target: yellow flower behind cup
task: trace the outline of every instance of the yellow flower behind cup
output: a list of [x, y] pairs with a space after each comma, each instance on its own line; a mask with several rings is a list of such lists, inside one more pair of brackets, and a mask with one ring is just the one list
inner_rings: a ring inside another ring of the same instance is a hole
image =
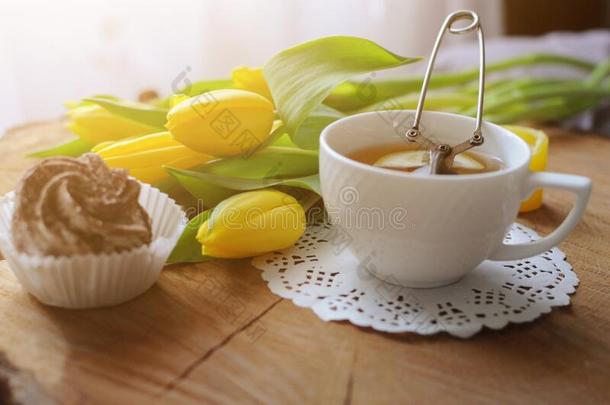
[[112, 141], [124, 138], [149, 134], [158, 131], [158, 129], [115, 115], [98, 105], [87, 102], [80, 102], [73, 104], [69, 104], [67, 128], [79, 137], [92, 143], [96, 144], [107, 141]]
[[[543, 171], [546, 169], [548, 153], [548, 137], [543, 131], [523, 126], [506, 125], [505, 128], [522, 138], [530, 147], [532, 155], [530, 166], [530, 171]], [[528, 212], [539, 208], [542, 204], [543, 192], [541, 189], [536, 189], [530, 198], [522, 202], [520, 209], [520, 212]]]
[[269, 137], [274, 119], [274, 106], [269, 100], [260, 95], [250, 91], [231, 89], [224, 89], [207, 92], [185, 100], [172, 107], [168, 113], [166, 127], [177, 141], [198, 152], [220, 157], [251, 154]]
[[197, 233], [197, 240], [202, 244], [202, 255], [220, 258], [244, 258], [258, 255], [279, 249], [290, 247], [299, 239], [305, 230], [306, 222], [304, 210], [294, 197], [279, 191], [271, 189], [266, 189], [241, 193], [228, 198], [215, 207], [207, 221], [202, 224]]

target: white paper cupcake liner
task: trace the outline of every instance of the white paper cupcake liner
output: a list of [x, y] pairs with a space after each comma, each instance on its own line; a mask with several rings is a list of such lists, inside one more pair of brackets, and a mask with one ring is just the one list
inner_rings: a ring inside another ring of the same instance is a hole
[[186, 217], [181, 208], [166, 194], [147, 184], [142, 184], [139, 198], [139, 202], [151, 217], [153, 239], [151, 243], [125, 252], [108, 254], [87, 254], [58, 257], [50, 256], [32, 256], [17, 252], [13, 244], [10, 231], [15, 195], [11, 192], [0, 198], [0, 249], [23, 288], [44, 304], [68, 308], [90, 308], [116, 305], [134, 298], [149, 289], [157, 280], [167, 258], [171, 252], [187, 221]]

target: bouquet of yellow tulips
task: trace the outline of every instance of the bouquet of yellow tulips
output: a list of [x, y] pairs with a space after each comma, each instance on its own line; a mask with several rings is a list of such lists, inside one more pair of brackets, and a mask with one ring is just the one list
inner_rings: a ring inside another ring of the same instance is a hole
[[[420, 58], [408, 58], [397, 55], [368, 40], [352, 37], [327, 37], [305, 43], [283, 51], [271, 58], [262, 68], [240, 67], [233, 70], [231, 79], [195, 82], [166, 98], [137, 102], [99, 94], [68, 105], [68, 129], [77, 136], [65, 144], [33, 154], [39, 157], [61, 155], [76, 156], [93, 150], [110, 166], [125, 168], [137, 179], [154, 185], [171, 194], [186, 191], [195, 200], [187, 203], [200, 209], [189, 223], [170, 258], [169, 263], [202, 261], [209, 257], [228, 258], [247, 257], [290, 246], [303, 234], [306, 223], [305, 210], [319, 199], [318, 160], [317, 150], [319, 134], [326, 125], [344, 116], [363, 111], [414, 108], [422, 79], [418, 77], [396, 79], [354, 78], [371, 72], [416, 62]], [[592, 107], [610, 96], [606, 78], [610, 71], [610, 64], [606, 61], [596, 66], [584, 61], [556, 55], [532, 55], [504, 61], [488, 66], [488, 72], [502, 71], [517, 66], [537, 64], [560, 64], [590, 72], [588, 78], [582, 81], [554, 79], [492, 80], [486, 86], [488, 119], [500, 123], [560, 119]], [[432, 80], [426, 108], [473, 115], [476, 102], [476, 70], [435, 76]], [[534, 152], [532, 170], [543, 170], [546, 162], [547, 138], [542, 132], [523, 127], [512, 127], [513, 131], [530, 143]], [[541, 205], [540, 193], [522, 206], [523, 210], [532, 210]]]

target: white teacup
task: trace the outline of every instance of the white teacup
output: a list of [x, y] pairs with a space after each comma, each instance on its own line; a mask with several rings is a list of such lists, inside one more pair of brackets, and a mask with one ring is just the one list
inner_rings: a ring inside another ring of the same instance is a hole
[[[336, 121], [322, 132], [320, 144], [320, 176], [324, 201], [331, 220], [349, 239], [349, 248], [367, 270], [385, 281], [409, 287], [435, 287], [455, 282], [485, 260], [513, 260], [530, 257], [544, 252], [561, 242], [575, 226], [585, 210], [591, 191], [591, 180], [581, 176], [545, 172], [535, 173], [528, 171], [531, 155], [528, 145], [516, 135], [501, 127], [487, 122], [483, 123], [484, 144], [474, 149], [500, 158], [504, 163], [503, 170], [471, 175], [431, 175], [407, 173], [372, 166], [345, 157], [353, 151], [375, 145], [394, 144], [401, 141], [398, 132], [408, 129], [415, 111], [385, 111], [359, 114]], [[530, 244], [503, 244], [503, 238], [517, 216], [520, 203], [539, 187], [561, 188], [572, 192], [577, 196], [574, 206], [561, 225], [550, 234]], [[433, 140], [455, 145], [469, 138], [476, 124], [473, 118], [448, 113], [424, 112], [420, 126], [423, 134]]]

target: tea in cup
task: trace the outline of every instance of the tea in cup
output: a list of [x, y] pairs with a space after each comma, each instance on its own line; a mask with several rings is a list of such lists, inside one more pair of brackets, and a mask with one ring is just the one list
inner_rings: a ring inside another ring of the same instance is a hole
[[[334, 122], [323, 131], [320, 140], [320, 177], [323, 197], [331, 222], [348, 236], [350, 250], [366, 269], [382, 280], [408, 287], [434, 287], [449, 284], [458, 280], [485, 260], [513, 260], [530, 257], [545, 252], [565, 239], [583, 214], [591, 192], [591, 182], [589, 178], [575, 175], [529, 171], [530, 149], [525, 142], [505, 128], [486, 122], [481, 126], [486, 142], [465, 154], [466, 161], [473, 160], [489, 170], [465, 173], [435, 175], [389, 167], [374, 163], [393, 153], [398, 153], [402, 142], [406, 153], [414, 149], [401, 135], [413, 118], [415, 111], [382, 111], [354, 115]], [[505, 244], [504, 238], [517, 216], [520, 202], [536, 189], [545, 187], [558, 188], [573, 192], [577, 197], [573, 208], [560, 226], [547, 236], [528, 244]], [[423, 112], [421, 128], [432, 141], [454, 145], [470, 138], [476, 119], [449, 113]]]

